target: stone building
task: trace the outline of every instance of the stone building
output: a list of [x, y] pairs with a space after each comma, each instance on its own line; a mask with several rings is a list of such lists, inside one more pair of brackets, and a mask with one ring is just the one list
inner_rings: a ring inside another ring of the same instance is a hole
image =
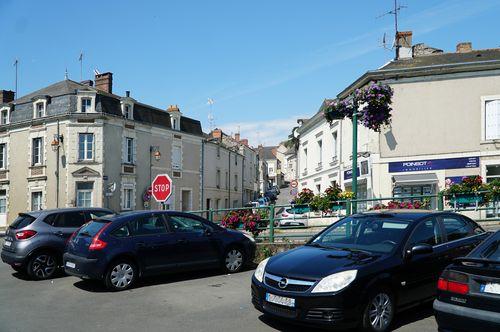
[[113, 73], [96, 74], [95, 82], [87, 81], [80, 83], [67, 79], [14, 100], [13, 92], [0, 90], [0, 227], [9, 224], [20, 212], [60, 207], [85, 206], [108, 207], [116, 211], [161, 207], [147, 200], [147, 191], [152, 179], [159, 173], [169, 173], [173, 179], [174, 193], [168, 202], [162, 207], [183, 210], [197, 209], [201, 206], [200, 201], [202, 129], [199, 121], [183, 116], [178, 107], [172, 106], [165, 110], [141, 103], [133, 98], [128, 91], [122, 96], [113, 93]]

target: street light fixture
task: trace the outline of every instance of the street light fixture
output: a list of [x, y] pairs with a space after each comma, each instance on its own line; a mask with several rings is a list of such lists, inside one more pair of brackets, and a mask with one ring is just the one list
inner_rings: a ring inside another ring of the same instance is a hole
[[52, 150], [55, 152], [57, 152], [59, 148], [61, 143], [63, 143], [64, 138], [63, 135], [54, 134], [54, 138], [52, 142], [51, 143]]

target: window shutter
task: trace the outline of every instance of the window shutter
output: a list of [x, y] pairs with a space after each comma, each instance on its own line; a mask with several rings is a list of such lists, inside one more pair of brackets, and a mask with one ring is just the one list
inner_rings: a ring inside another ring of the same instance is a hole
[[132, 139], [133, 151], [133, 155], [132, 159], [133, 158], [132, 162], [135, 164], [137, 160], [137, 143], [135, 139], [133, 141]]
[[485, 135], [487, 140], [500, 138], [500, 100], [493, 100], [485, 102]]
[[126, 143], [127, 145], [127, 140], [125, 136], [122, 141], [122, 163], [125, 163], [127, 160], [127, 148]]
[[181, 169], [181, 147], [179, 146], [173, 146], [172, 151], [172, 168], [175, 169]]

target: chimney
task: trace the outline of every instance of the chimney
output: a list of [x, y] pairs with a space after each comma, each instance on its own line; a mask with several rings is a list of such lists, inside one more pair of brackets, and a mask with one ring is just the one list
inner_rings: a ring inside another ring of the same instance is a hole
[[214, 129], [212, 132], [212, 137], [214, 138], [221, 139], [222, 137], [222, 130], [220, 129]]
[[412, 31], [400, 31], [402, 32], [397, 32], [396, 37], [395, 43], [396, 45], [396, 60], [403, 59], [412, 58]]
[[464, 53], [471, 52], [472, 50], [472, 43], [470, 42], [461, 42], [457, 44], [456, 49], [456, 53]]
[[241, 139], [240, 143], [246, 146], [248, 146], [249, 145], [248, 140], [249, 139]]
[[0, 104], [9, 103], [13, 101], [15, 97], [15, 95], [14, 91], [6, 90], [0, 90]]
[[130, 98], [130, 91], [126, 90], [128, 91], [125, 91], [127, 99], [129, 96]]
[[234, 138], [238, 143], [240, 140], [240, 133], [235, 133]]
[[105, 72], [107, 73], [97, 74], [95, 76], [95, 88], [109, 93], [112, 93], [113, 78], [113, 74], [110, 72]]

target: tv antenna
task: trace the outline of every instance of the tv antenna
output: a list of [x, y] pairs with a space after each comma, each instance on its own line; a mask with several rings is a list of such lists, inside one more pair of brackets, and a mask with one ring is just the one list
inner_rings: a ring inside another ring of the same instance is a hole
[[209, 127], [209, 128], [211, 132], [214, 128], [214, 120], [213, 109], [213, 105], [215, 102], [212, 98], [208, 98], [207, 101], [207, 103], [209, 106], [210, 107], [208, 115]]
[[[396, 37], [397, 34], [399, 30], [398, 29], [398, 16], [401, 9], [409, 8], [405, 5], [402, 5], [398, 4], [398, 0], [394, 0], [394, 5], [393, 9], [383, 14], [378, 16], [377, 19], [389, 15], [393, 15], [394, 17], [394, 32], [395, 30], [394, 36]], [[391, 48], [387, 48], [386, 37], [386, 33], [384, 33], [382, 44], [383, 48], [389, 50], [390, 50], [394, 47], [395, 41], [392, 44]]]

